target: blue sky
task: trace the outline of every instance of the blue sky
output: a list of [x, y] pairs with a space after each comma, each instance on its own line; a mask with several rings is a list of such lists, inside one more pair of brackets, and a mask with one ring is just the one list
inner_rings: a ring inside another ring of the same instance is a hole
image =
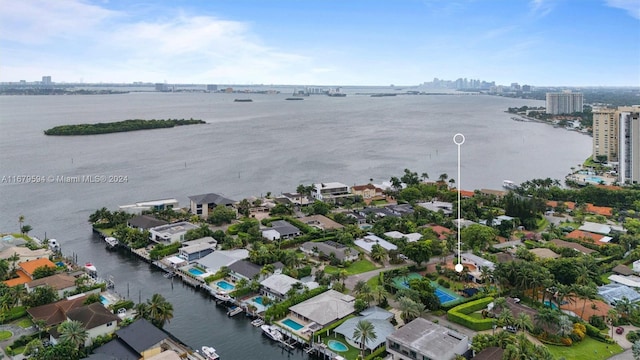
[[640, 0], [346, 0], [176, 0], [172, 1], [108, 0], [0, 0], [0, 81], [39, 80], [44, 75], [51, 75], [55, 82], [131, 82], [135, 81], [181, 83], [345, 85], [414, 85], [437, 78], [451, 80], [459, 78], [480, 79], [507, 85], [513, 82], [541, 86], [640, 86]]

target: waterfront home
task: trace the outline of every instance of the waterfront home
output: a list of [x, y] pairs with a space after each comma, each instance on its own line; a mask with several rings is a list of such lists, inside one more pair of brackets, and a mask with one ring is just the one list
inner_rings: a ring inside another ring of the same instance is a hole
[[151, 215], [139, 215], [132, 218], [127, 221], [127, 226], [134, 229], [138, 229], [141, 231], [148, 230], [152, 228], [168, 224], [168, 222], [163, 220], [158, 219]]
[[275, 200], [276, 202], [286, 204], [291, 204], [297, 206], [304, 206], [308, 205], [313, 202], [307, 197], [309, 196], [298, 193], [282, 193], [281, 195], [276, 197]]
[[384, 190], [372, 184], [366, 184], [364, 185], [355, 185], [351, 187], [351, 193], [356, 196], [360, 196], [365, 202], [369, 202], [375, 200], [382, 200], [386, 198], [385, 193], [384, 195]]
[[379, 245], [388, 251], [391, 250], [397, 250], [397, 246], [371, 233], [362, 238], [354, 241], [354, 244], [362, 249], [367, 253], [371, 253], [373, 245]]
[[449, 202], [445, 202], [433, 200], [429, 202], [423, 202], [415, 204], [426, 209], [430, 211], [437, 212], [441, 212], [446, 215], [451, 215], [453, 212], [453, 204]]
[[162, 244], [167, 245], [175, 242], [179, 242], [184, 241], [184, 237], [187, 231], [197, 229], [197, 226], [189, 222], [184, 221], [151, 228], [149, 230], [150, 235], [149, 236], [151, 241]]
[[376, 335], [376, 339], [368, 339], [363, 346], [370, 351], [373, 351], [385, 343], [387, 337], [393, 333], [396, 329], [390, 321], [394, 316], [394, 314], [379, 307], [371, 307], [366, 309], [358, 316], [348, 319], [334, 329], [335, 333], [343, 335], [346, 341], [352, 346], [359, 349], [362, 349], [362, 344], [353, 337], [359, 321], [365, 320], [371, 323], [374, 327]]
[[321, 255], [330, 256], [332, 253], [340, 262], [357, 260], [359, 253], [353, 249], [342, 244], [332, 241], [325, 241], [323, 242], [306, 242], [301, 245], [300, 250], [305, 253], [312, 256], [321, 257]]
[[344, 226], [323, 215], [312, 215], [308, 216], [297, 219], [303, 223], [311, 226], [321, 230], [336, 230], [344, 228]]
[[67, 312], [73, 309], [83, 306], [86, 299], [86, 294], [79, 294], [68, 298], [51, 303], [27, 309], [27, 312], [35, 324], [39, 321], [44, 321], [45, 328], [54, 328], [67, 319]]
[[338, 198], [342, 198], [352, 196], [347, 185], [337, 182], [330, 182], [326, 183], [321, 183], [313, 184], [312, 197], [317, 200], [326, 201], [334, 201]]
[[0, 259], [7, 259], [17, 254], [21, 262], [35, 260], [41, 258], [49, 258], [53, 253], [51, 249], [40, 248], [33, 250], [28, 248], [24, 246], [10, 246], [6, 247], [2, 243], [0, 246]]
[[292, 225], [288, 222], [284, 220], [280, 220], [271, 222], [271, 227], [262, 230], [262, 237], [272, 241], [293, 238], [302, 234], [302, 232], [296, 227]]
[[56, 274], [50, 276], [31, 281], [25, 284], [25, 287], [28, 294], [32, 292], [39, 287], [48, 286], [54, 289], [58, 293], [58, 298], [62, 298], [66, 295], [64, 294], [74, 292], [77, 288], [76, 282], [76, 278], [72, 276], [65, 274]]
[[261, 270], [261, 266], [255, 264], [247, 260], [238, 260], [227, 266], [230, 270], [229, 277], [235, 282], [239, 281], [240, 279], [244, 279], [250, 281], [259, 277]]
[[300, 281], [287, 275], [283, 274], [273, 274], [260, 282], [261, 288], [261, 294], [273, 299], [283, 300], [287, 298], [287, 293], [295, 284], [300, 283]]
[[457, 356], [465, 354], [469, 348], [469, 340], [467, 336], [445, 327], [422, 318], [417, 318], [395, 331], [386, 338], [386, 350], [392, 360], [413, 359], [428, 359], [451, 360]]
[[199, 216], [205, 219], [209, 216], [218, 205], [223, 205], [231, 208], [236, 201], [227, 198], [221, 195], [213, 193], [208, 193], [199, 195], [189, 196], [190, 202], [190, 209], [191, 213]]
[[[12, 235], [8, 234], [10, 235], [5, 235], [1, 237], [0, 246], [0, 250], [4, 252], [5, 250], [9, 248], [20, 247], [24, 247], [27, 245], [27, 241], [21, 237], [16, 237]], [[10, 257], [14, 254], [10, 254], [6, 257]]]
[[384, 207], [387, 211], [391, 212], [393, 215], [398, 216], [410, 215], [414, 213], [414, 211], [413, 207], [409, 204], [391, 204]]
[[419, 241], [422, 237], [422, 235], [418, 233], [413, 233], [405, 234], [401, 232], [397, 231], [392, 231], [388, 232], [385, 232], [384, 235], [390, 238], [395, 239], [406, 239], [407, 242], [414, 242]]
[[245, 259], [249, 257], [249, 251], [245, 249], [237, 249], [235, 250], [222, 250], [213, 252], [206, 256], [195, 261], [195, 264], [203, 268], [209, 273], [214, 274], [223, 267], [228, 267], [235, 262], [241, 260]]
[[190, 241], [184, 242], [179, 250], [178, 257], [183, 259], [189, 263], [193, 262], [198, 259], [202, 258], [216, 250], [217, 244], [217, 240], [211, 237], [202, 238]]
[[55, 269], [56, 265], [51, 261], [47, 257], [38, 259], [17, 263], [16, 273], [18, 277], [4, 281], [5, 284], [10, 287], [18, 285], [21, 285], [34, 280], [33, 274], [35, 270], [41, 267], [47, 267]]
[[309, 325], [313, 323], [317, 325], [321, 328], [326, 326], [351, 314], [355, 311], [354, 306], [355, 298], [350, 295], [343, 294], [334, 290], [329, 290], [289, 308], [292, 317]]
[[170, 209], [179, 208], [179, 204], [176, 199], [170, 198], [172, 199], [164, 199], [147, 201], [137, 202], [133, 204], [119, 206], [119, 210], [134, 214], [141, 214], [146, 211], [154, 211], [152, 210], [160, 211]]
[[[66, 313], [67, 320], [74, 321], [78, 321], [83, 324], [83, 328], [87, 331], [87, 338], [85, 342], [85, 346], [90, 346], [95, 338], [99, 336], [104, 336], [113, 334], [116, 330], [117, 326], [121, 319], [103, 306], [101, 303], [97, 302], [91, 304], [75, 308], [68, 311]], [[57, 344], [59, 336], [60, 335], [55, 328], [50, 330], [50, 339], [52, 344]]]
[[469, 268], [469, 272], [468, 273], [474, 282], [478, 283], [482, 283], [482, 274], [480, 269], [483, 267], [486, 267], [491, 270], [495, 269], [495, 264], [492, 262], [474, 254], [470, 253], [464, 253], [460, 255], [461, 263]]
[[196, 353], [167, 332], [153, 325], [145, 319], [139, 319], [129, 325], [120, 329], [115, 332], [116, 338], [94, 350], [93, 354], [101, 354], [112, 357], [119, 360], [144, 360], [157, 358], [166, 352], [176, 352], [181, 359], [205, 359], [202, 355]]

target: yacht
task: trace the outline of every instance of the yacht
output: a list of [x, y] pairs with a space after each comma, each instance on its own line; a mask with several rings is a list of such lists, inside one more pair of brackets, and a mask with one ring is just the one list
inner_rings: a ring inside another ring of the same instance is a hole
[[216, 360], [220, 359], [219, 355], [217, 354], [215, 349], [212, 347], [206, 346], [202, 346], [201, 351], [202, 349], [202, 354], [209, 360]]
[[264, 334], [273, 340], [278, 341], [283, 341], [283, 334], [279, 331], [277, 327], [272, 325], [266, 325], [266, 324], [261, 326], [263, 333]]
[[505, 189], [512, 190], [516, 189], [518, 187], [513, 181], [507, 180], [503, 180], [503, 186]]

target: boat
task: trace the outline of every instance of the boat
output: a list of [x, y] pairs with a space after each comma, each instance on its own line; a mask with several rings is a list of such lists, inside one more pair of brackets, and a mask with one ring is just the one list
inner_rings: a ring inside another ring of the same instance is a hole
[[344, 97], [348, 96], [344, 93], [336, 92], [331, 92], [327, 94], [328, 96], [333, 97]]
[[236, 306], [232, 307], [231, 307], [227, 313], [227, 314], [229, 317], [234, 316], [242, 312], [244, 310], [240, 307]]
[[114, 237], [105, 237], [105, 241], [107, 245], [108, 248], [115, 248], [119, 244], [117, 239]]
[[251, 323], [252, 325], [256, 327], [264, 325], [264, 320], [260, 318], [258, 318], [254, 320]]
[[216, 360], [220, 359], [219, 355], [217, 354], [215, 349], [213, 347], [207, 346], [202, 346], [201, 350], [203, 355], [209, 360]]
[[275, 341], [279, 342], [283, 341], [283, 335], [276, 326], [268, 325], [267, 326], [266, 324], [261, 326], [261, 328], [263, 332], [263, 334]]
[[224, 301], [231, 301], [232, 299], [227, 292], [223, 291], [215, 291], [217, 292], [212, 292], [212, 294], [217, 300]]
[[234, 102], [252, 102], [253, 100], [248, 98], [244, 99], [245, 98], [241, 99], [237, 99], [239, 98], [235, 99], [234, 98]]
[[91, 262], [87, 262], [84, 267], [85, 271], [89, 274], [90, 277], [95, 278], [97, 277], [97, 269]]
[[512, 190], [516, 189], [518, 187], [513, 181], [507, 180], [503, 180], [503, 186], [505, 189]]
[[299, 97], [289, 97], [284, 100], [304, 100], [303, 98]]

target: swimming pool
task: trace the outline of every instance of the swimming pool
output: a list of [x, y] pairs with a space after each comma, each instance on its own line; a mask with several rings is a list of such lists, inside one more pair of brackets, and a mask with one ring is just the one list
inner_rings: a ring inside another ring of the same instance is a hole
[[197, 276], [205, 274], [204, 273], [204, 272], [196, 268], [191, 268], [187, 271], [193, 275]]
[[599, 184], [604, 181], [601, 177], [595, 176], [585, 177], [585, 182], [591, 182], [589, 183]]
[[555, 310], [558, 310], [558, 306], [554, 303], [551, 302], [547, 300], [545, 300], [544, 303], [545, 306], [548, 307], [549, 307]]
[[253, 298], [252, 301], [258, 304], [263, 305], [262, 301], [262, 297], [260, 296]]
[[100, 302], [105, 306], [106, 306], [110, 305], [110, 301], [106, 298], [104, 296], [100, 295]]
[[281, 322], [283, 323], [283, 324], [292, 329], [296, 331], [297, 331], [303, 328], [304, 326], [289, 318], [288, 318]]
[[227, 290], [227, 291], [235, 289], [235, 286], [223, 280], [216, 282], [216, 284], [220, 289]]
[[329, 340], [328, 343], [328, 347], [332, 350], [338, 352], [344, 352], [348, 351], [348, 347], [343, 343], [339, 341], [335, 340]]

